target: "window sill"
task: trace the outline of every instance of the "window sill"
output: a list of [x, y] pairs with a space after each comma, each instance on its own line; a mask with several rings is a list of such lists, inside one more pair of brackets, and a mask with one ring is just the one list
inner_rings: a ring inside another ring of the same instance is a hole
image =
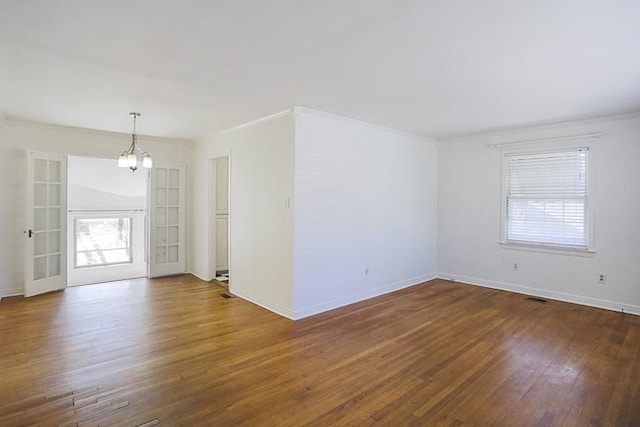
[[505, 249], [535, 252], [569, 256], [588, 257], [593, 257], [597, 251], [590, 249], [568, 248], [535, 244], [517, 243], [513, 242], [502, 241], [498, 243], [500, 247]]

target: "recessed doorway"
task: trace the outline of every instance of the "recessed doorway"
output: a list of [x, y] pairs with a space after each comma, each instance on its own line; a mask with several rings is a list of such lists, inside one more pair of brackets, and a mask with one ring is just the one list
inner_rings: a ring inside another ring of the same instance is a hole
[[210, 221], [211, 226], [210, 245], [211, 258], [209, 260], [212, 277], [219, 282], [229, 285], [230, 278], [230, 274], [229, 205], [229, 157], [226, 156], [210, 160], [210, 197], [211, 202], [210, 209], [211, 216]]
[[147, 199], [149, 175], [146, 169], [140, 169], [132, 173], [129, 168], [117, 168], [114, 159], [106, 159], [68, 156], [67, 193], [68, 208], [67, 223], [67, 278], [69, 286], [81, 285], [143, 277], [147, 275], [147, 255], [146, 251], [147, 229]]

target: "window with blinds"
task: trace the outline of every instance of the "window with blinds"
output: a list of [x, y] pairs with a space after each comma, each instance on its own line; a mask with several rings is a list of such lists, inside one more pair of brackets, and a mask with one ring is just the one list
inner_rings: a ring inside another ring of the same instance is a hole
[[587, 178], [588, 148], [578, 148], [569, 150], [521, 154], [511, 153], [505, 154], [505, 210], [505, 238], [506, 242], [544, 245], [577, 249], [588, 249], [588, 182]]

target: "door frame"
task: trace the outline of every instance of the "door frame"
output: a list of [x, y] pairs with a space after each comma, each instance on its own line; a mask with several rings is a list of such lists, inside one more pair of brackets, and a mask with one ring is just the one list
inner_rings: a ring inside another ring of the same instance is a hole
[[[117, 209], [106, 211], [96, 211], [88, 210], [74, 211], [67, 208], [66, 214], [67, 230], [67, 287], [72, 287], [114, 281], [127, 280], [140, 277], [147, 277], [148, 270], [149, 224], [149, 188], [150, 174], [148, 169], [140, 168], [134, 173], [146, 175], [145, 204], [145, 209]], [[134, 255], [142, 258], [143, 267], [141, 276], [136, 273], [132, 274], [133, 268], [125, 268], [124, 272], [120, 271], [114, 274], [114, 270], [121, 270], [128, 264], [121, 264], [93, 267], [95, 274], [88, 283], [85, 279], [79, 280], [78, 277], [83, 277], [87, 274], [79, 274], [74, 278], [70, 271], [74, 268], [71, 261], [75, 255], [74, 250], [75, 244], [73, 230], [73, 217], [78, 216], [80, 212], [85, 213], [89, 216], [98, 217], [110, 216], [110, 211], [117, 215], [128, 212], [133, 218], [133, 233], [139, 233], [138, 228], [142, 227], [142, 247], [133, 247]], [[105, 160], [117, 162], [115, 158], [96, 156], [67, 154], [67, 157]], [[69, 203], [69, 194], [67, 190], [67, 206]], [[67, 175], [70, 167], [67, 163]], [[126, 274], [129, 277], [121, 277]]]

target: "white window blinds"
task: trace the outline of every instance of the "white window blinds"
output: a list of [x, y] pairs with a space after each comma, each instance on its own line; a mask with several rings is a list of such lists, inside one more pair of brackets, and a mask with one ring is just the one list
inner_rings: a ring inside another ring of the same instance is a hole
[[507, 242], [528, 243], [585, 249], [588, 245], [587, 218], [587, 172], [588, 148], [580, 148], [564, 151], [518, 154], [506, 154], [506, 238]]

